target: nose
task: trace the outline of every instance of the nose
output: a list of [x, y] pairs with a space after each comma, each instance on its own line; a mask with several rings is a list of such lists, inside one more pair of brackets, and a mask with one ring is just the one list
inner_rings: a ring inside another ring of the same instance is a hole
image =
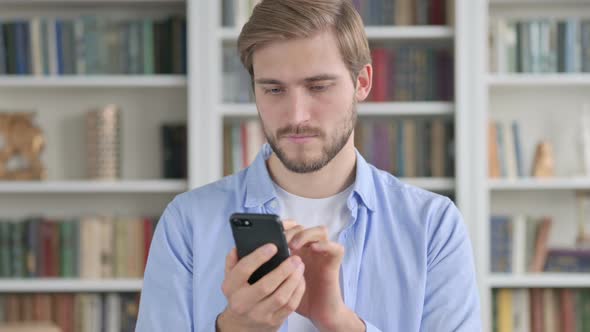
[[286, 99], [285, 112], [290, 124], [295, 125], [302, 124], [310, 120], [310, 114], [308, 96], [299, 89], [293, 89], [289, 94]]

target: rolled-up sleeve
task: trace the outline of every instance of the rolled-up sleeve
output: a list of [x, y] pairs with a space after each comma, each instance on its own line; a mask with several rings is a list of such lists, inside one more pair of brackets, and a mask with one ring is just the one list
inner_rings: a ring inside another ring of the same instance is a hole
[[181, 216], [173, 201], [165, 210], [158, 223], [152, 241], [146, 267], [141, 295], [138, 319], [135, 331], [141, 332], [160, 331], [193, 331], [192, 306], [192, 293], [193, 289], [192, 284], [193, 269], [192, 258], [192, 228]]

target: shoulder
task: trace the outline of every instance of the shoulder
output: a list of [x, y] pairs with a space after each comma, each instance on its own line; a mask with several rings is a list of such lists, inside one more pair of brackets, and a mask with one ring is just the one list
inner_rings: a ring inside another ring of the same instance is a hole
[[411, 214], [430, 214], [436, 211], [440, 211], [455, 208], [453, 203], [449, 197], [423, 189], [415, 185], [410, 184], [403, 181], [388, 172], [378, 169], [371, 165], [370, 167], [376, 188], [377, 204], [390, 206], [398, 209], [402, 209]]

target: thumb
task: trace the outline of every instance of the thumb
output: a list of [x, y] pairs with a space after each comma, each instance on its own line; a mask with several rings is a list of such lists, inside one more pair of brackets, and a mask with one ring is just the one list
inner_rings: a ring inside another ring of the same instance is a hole
[[228, 274], [230, 270], [232, 270], [237, 263], [238, 261], [238, 257], [236, 248], [234, 247], [228, 254], [226, 257], [225, 268], [225, 272], [226, 276]]

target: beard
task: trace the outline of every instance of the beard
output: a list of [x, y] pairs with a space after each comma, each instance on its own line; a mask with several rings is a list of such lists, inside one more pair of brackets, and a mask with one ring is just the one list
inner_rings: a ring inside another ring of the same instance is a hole
[[[340, 121], [335, 130], [330, 136], [320, 128], [305, 126], [293, 126], [291, 125], [278, 129], [275, 136], [267, 131], [263, 121], [261, 121], [265, 136], [274, 153], [286, 168], [291, 171], [297, 173], [310, 173], [318, 171], [328, 164], [342, 149], [349, 139], [356, 125], [357, 117], [357, 112], [356, 101], [353, 99], [345, 118]], [[288, 152], [280, 147], [279, 140], [287, 135], [305, 135], [316, 136], [322, 143], [320, 156], [307, 156], [305, 151], [302, 156], [289, 156]]]

